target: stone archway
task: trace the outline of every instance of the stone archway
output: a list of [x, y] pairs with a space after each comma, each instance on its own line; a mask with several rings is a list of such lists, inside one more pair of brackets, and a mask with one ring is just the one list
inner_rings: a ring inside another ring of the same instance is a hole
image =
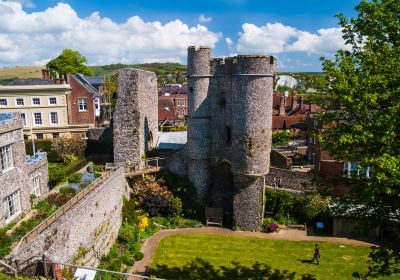
[[234, 176], [231, 170], [231, 163], [226, 160], [222, 160], [216, 167], [212, 169], [212, 184], [210, 188], [209, 197], [209, 201], [212, 207], [223, 208], [224, 212], [224, 216], [227, 221], [231, 223], [231, 219], [233, 212], [234, 183]]

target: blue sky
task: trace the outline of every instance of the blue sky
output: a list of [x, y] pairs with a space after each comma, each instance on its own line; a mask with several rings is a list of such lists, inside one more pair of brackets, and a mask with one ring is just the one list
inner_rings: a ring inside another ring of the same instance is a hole
[[[351, 0], [298, 0], [275, 1], [263, 0], [209, 0], [185, 1], [181, 0], [165, 1], [155, 0], [111, 1], [107, 0], [89, 1], [68, 0], [63, 2], [52, 0], [16, 0], [12, 3], [0, 0], [0, 66], [31, 64], [42, 64], [61, 50], [67, 47], [76, 49], [89, 58], [90, 64], [151, 62], [156, 61], [177, 61], [185, 64], [185, 49], [187, 44], [207, 44], [212, 46], [214, 56], [225, 56], [244, 53], [259, 53], [272, 54], [278, 57], [280, 71], [321, 71], [319, 57], [324, 56], [331, 57], [336, 49], [345, 47], [340, 39], [340, 31], [335, 14], [340, 12], [348, 16], [356, 16], [354, 8], [359, 1]], [[33, 42], [28, 42], [27, 38], [33, 38]], [[8, 15], [12, 22], [6, 21]]]

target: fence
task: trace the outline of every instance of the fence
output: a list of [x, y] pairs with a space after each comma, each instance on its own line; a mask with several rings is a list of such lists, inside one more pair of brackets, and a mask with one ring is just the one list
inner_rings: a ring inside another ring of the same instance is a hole
[[23, 245], [27, 244], [28, 242], [36, 237], [45, 230], [59, 218], [70, 209], [89, 194], [96, 188], [108, 179], [114, 173], [111, 171], [107, 172], [100, 177], [94, 181], [88, 186], [81, 191], [75, 196], [60, 208], [53, 214], [47, 218], [22, 238], [14, 250], [16, 251]]

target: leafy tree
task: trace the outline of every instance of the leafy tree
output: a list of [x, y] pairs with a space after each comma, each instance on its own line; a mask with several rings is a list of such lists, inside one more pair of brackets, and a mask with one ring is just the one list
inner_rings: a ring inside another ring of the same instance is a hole
[[53, 139], [52, 146], [52, 150], [53, 150], [62, 158], [65, 163], [69, 163], [79, 158], [83, 158], [85, 149], [86, 147], [86, 142], [81, 139], [77, 139], [61, 137], [59, 138]]
[[362, 277], [374, 276], [377, 271], [381, 274], [391, 274], [400, 262], [400, 236], [398, 232], [400, 218], [400, 106], [400, 2], [396, 0], [363, 0], [356, 8], [359, 16], [349, 19], [339, 13], [338, 17], [343, 30], [343, 37], [346, 41], [347, 49], [338, 51], [335, 60], [322, 59], [325, 81], [320, 89], [320, 94], [313, 95], [313, 100], [327, 111], [321, 115], [321, 120], [330, 126], [324, 130], [324, 137], [321, 137], [321, 144], [337, 159], [345, 159], [357, 163], [363, 167], [372, 167], [372, 178], [366, 179], [361, 176], [349, 179], [350, 192], [342, 197], [342, 204], [354, 209], [356, 204], [360, 215], [367, 216], [369, 221], [382, 226], [393, 225], [393, 240], [386, 246], [381, 247], [382, 251], [389, 250], [389, 254], [376, 254], [372, 256], [386, 256], [392, 260], [379, 260], [370, 265], [370, 272]]
[[78, 52], [70, 49], [64, 49], [60, 55], [56, 58], [49, 61], [46, 66], [52, 73], [56, 73], [59, 77], [63, 77], [66, 81], [68, 73], [73, 75], [79, 73], [86, 75], [91, 75], [92, 73], [91, 69], [85, 65], [87, 63], [87, 59]]
[[273, 131], [272, 134], [272, 142], [273, 146], [281, 146], [288, 145], [289, 141], [293, 139], [293, 135], [290, 132], [286, 131], [282, 130], [284, 131]]

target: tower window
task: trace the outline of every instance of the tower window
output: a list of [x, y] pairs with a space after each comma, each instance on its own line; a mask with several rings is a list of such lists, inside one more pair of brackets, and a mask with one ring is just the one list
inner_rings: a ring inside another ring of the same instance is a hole
[[226, 107], [226, 97], [225, 92], [221, 92], [221, 93], [218, 100], [218, 104], [222, 110], [223, 109]]
[[229, 146], [231, 144], [232, 138], [232, 133], [231, 128], [230, 126], [226, 126], [226, 142]]

